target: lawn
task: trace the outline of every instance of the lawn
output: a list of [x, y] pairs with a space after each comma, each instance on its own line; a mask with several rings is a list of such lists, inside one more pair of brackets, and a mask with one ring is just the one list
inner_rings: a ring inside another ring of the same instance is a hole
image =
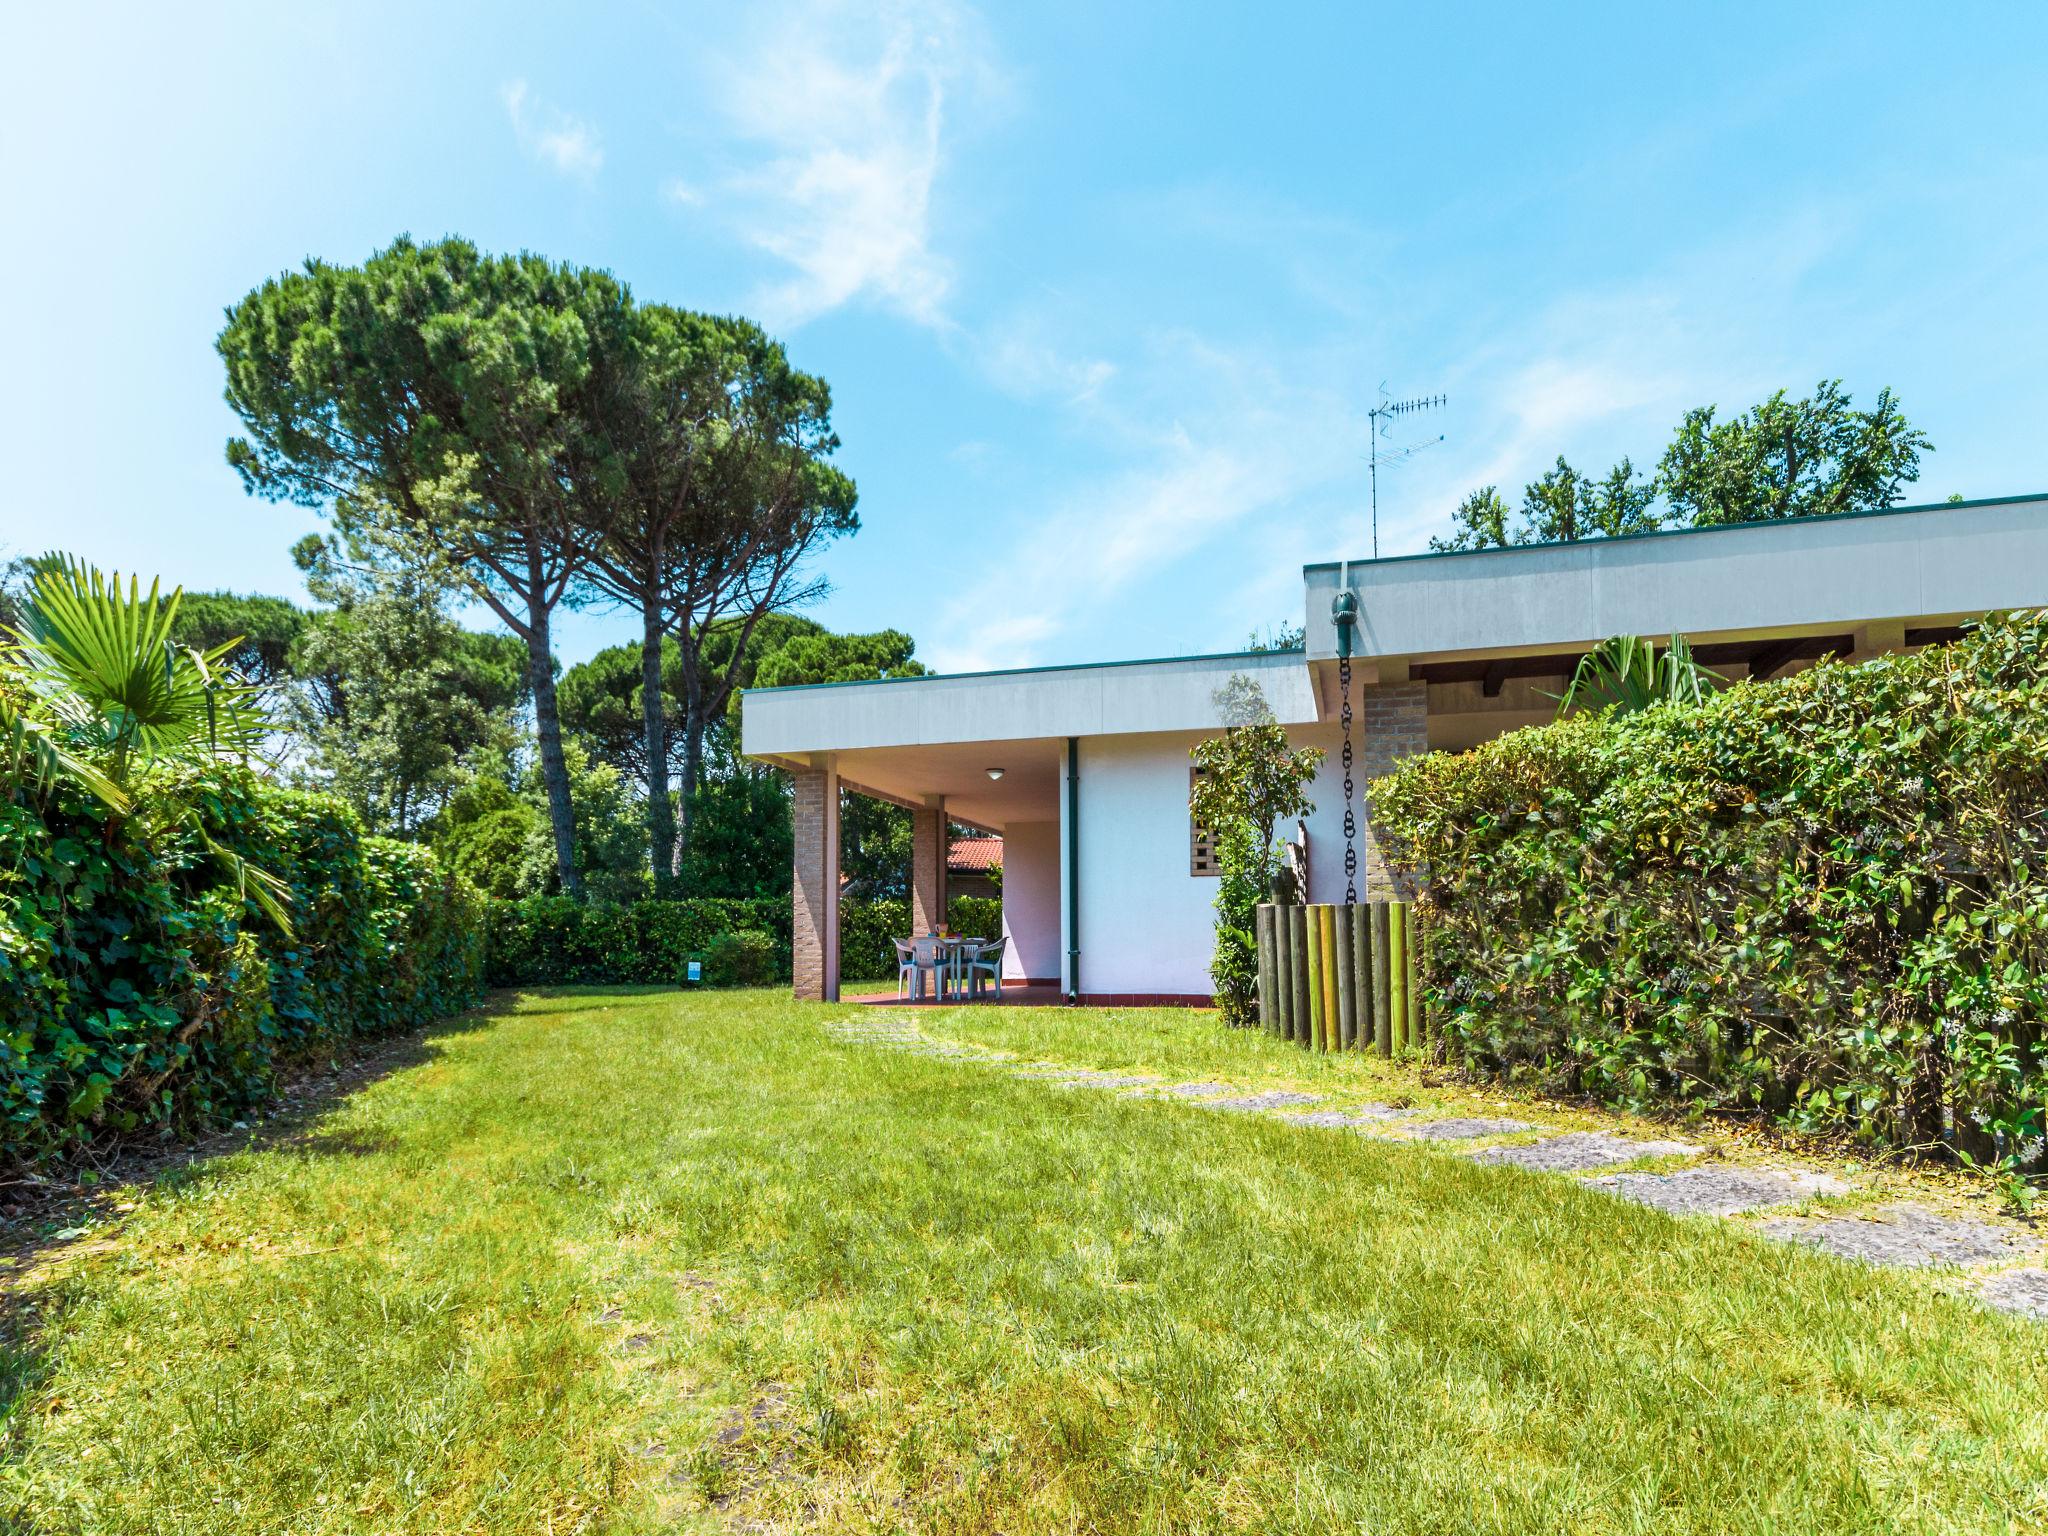
[[[9, 1361], [0, 1526], [37, 1532], [1266, 1531], [2020, 1531], [2048, 1522], [2048, 1330], [1886, 1274], [1435, 1150], [1037, 1083], [830, 1036], [831, 1011], [770, 995], [613, 990], [524, 996], [431, 1036], [425, 1058], [363, 1089], [298, 1138], [210, 1161], [141, 1193], [127, 1217], [15, 1283], [37, 1318]], [[1136, 1064], [1327, 1087], [1368, 1064], [1325, 1064], [1197, 1014], [981, 1010], [954, 1032], [1090, 1066]]]

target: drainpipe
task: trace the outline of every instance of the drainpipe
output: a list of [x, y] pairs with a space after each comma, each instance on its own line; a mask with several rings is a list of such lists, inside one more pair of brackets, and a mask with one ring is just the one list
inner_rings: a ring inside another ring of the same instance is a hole
[[1079, 966], [1080, 962], [1078, 892], [1079, 888], [1078, 771], [1079, 738], [1067, 738], [1067, 890], [1069, 1006], [1078, 1006], [1081, 997]]

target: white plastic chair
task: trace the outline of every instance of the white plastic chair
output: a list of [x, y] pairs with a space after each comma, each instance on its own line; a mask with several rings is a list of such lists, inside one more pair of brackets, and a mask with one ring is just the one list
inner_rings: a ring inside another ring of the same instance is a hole
[[970, 1000], [979, 999], [984, 975], [993, 983], [996, 1001], [1000, 1002], [1002, 991], [1002, 966], [1007, 942], [1007, 938], [1000, 938], [965, 950], [962, 959], [962, 978], [968, 986]]

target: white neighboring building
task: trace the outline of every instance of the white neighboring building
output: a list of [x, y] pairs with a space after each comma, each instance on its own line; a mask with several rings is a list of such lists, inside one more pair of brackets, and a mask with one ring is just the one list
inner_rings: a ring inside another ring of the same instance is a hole
[[942, 914], [947, 819], [1002, 833], [1006, 976], [1082, 1002], [1207, 1001], [1215, 887], [1189, 823], [1190, 746], [1221, 729], [1213, 694], [1233, 673], [1253, 676], [1293, 740], [1326, 749], [1307, 830], [1312, 900], [1342, 901], [1344, 888], [1337, 640], [1331, 605], [1344, 592], [1357, 601], [1353, 672], [1360, 896], [1384, 889], [1362, 789], [1398, 757], [1428, 748], [1457, 750], [1548, 717], [1579, 654], [1611, 634], [1688, 635], [1699, 658], [1736, 676], [1774, 676], [1828, 654], [1856, 658], [1950, 640], [1966, 622], [1997, 609], [2048, 605], [2048, 497], [2023, 497], [1509, 549], [1311, 565], [1304, 570], [1305, 649], [748, 691], [744, 705], [744, 751], [789, 770], [796, 780], [795, 975], [797, 997], [838, 998], [838, 807], [841, 788], [896, 802], [916, 811], [912, 926], [926, 932]]

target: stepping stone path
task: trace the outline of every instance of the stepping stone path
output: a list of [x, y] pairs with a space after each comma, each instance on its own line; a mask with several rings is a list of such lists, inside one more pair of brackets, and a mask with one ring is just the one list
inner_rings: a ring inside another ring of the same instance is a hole
[[1795, 1220], [1779, 1220], [1763, 1224], [1759, 1230], [1771, 1236], [1818, 1247], [1837, 1256], [1902, 1267], [1985, 1264], [2015, 1255], [2003, 1230], [1987, 1224], [1944, 1217], [1911, 1205], [1887, 1208], [1880, 1219], [1843, 1217], [1808, 1223]]
[[1053, 1080], [1056, 1086], [1065, 1088], [1082, 1087], [1093, 1087], [1105, 1089], [1120, 1089], [1134, 1091], [1160, 1082], [1156, 1076], [1101, 1073], [1081, 1077]]
[[1406, 1128], [1409, 1138], [1425, 1140], [1460, 1140], [1514, 1133], [1535, 1129], [1530, 1123], [1509, 1119], [1453, 1117], [1419, 1123]]
[[[930, 1059], [990, 1066], [1019, 1079], [1061, 1088], [1096, 1088], [1155, 1102], [1177, 1098], [1229, 1112], [1268, 1114], [1302, 1128], [1389, 1133], [1400, 1140], [1475, 1141], [1538, 1129], [1517, 1119], [1458, 1116], [1429, 1119], [1427, 1110], [1374, 1103], [1319, 1109], [1323, 1096], [1289, 1089], [1247, 1091], [1219, 1081], [1168, 1082], [1157, 1076], [1018, 1059], [1013, 1052], [926, 1037], [915, 1020], [835, 1021], [826, 1030], [841, 1040], [887, 1047]], [[1867, 1262], [1899, 1267], [1985, 1266], [2021, 1258], [2028, 1252], [2010, 1228], [1944, 1216], [1913, 1206], [1895, 1206], [1876, 1213], [1819, 1219], [1783, 1218], [1757, 1223], [1754, 1232]], [[1723, 1218], [1850, 1192], [1842, 1180], [1808, 1171], [1713, 1166], [1685, 1168], [1669, 1173], [1623, 1172], [1583, 1178], [1584, 1187], [1673, 1214]], [[1633, 1140], [1605, 1131], [1567, 1132], [1520, 1145], [1483, 1147], [1469, 1153], [1478, 1162], [1556, 1174], [1581, 1173], [1649, 1157], [1697, 1155], [1699, 1148], [1683, 1141]], [[1991, 1274], [1975, 1290], [1984, 1305], [2048, 1322], [2048, 1270], [2036, 1263]]]
[[1993, 1308], [2037, 1319], [2048, 1320], [2048, 1270], [2037, 1268], [2022, 1268], [2004, 1272], [1985, 1281], [1979, 1292], [1980, 1298]]
[[[1699, 1147], [1678, 1141], [1630, 1141], [1603, 1131], [1569, 1133], [1521, 1146], [1480, 1150], [1473, 1154], [1476, 1161], [1517, 1166], [1536, 1172], [1577, 1172], [1657, 1156], [1697, 1154]], [[1428, 1129], [1420, 1127], [1417, 1135]]]
[[1279, 1118], [1301, 1126], [1336, 1129], [1359, 1129], [1408, 1116], [1414, 1112], [1385, 1105], [1369, 1104], [1346, 1110], [1332, 1109], [1281, 1114]]
[[1286, 1090], [1273, 1090], [1245, 1096], [1206, 1101], [1203, 1107], [1238, 1112], [1267, 1112], [1288, 1107], [1320, 1102], [1320, 1096], [1311, 1094]]
[[1687, 1169], [1668, 1174], [1624, 1173], [1586, 1180], [1588, 1186], [1672, 1214], [1692, 1214], [1722, 1216], [1798, 1202], [1821, 1195], [1846, 1194], [1847, 1185], [1824, 1174], [1769, 1171], [1729, 1167]]

